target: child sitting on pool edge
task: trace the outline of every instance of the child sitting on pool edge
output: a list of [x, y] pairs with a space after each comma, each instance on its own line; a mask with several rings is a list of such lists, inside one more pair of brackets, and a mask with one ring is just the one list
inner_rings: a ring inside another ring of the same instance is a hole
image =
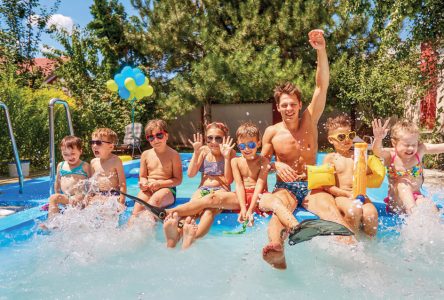
[[365, 233], [370, 236], [375, 236], [377, 231], [378, 223], [378, 213], [372, 202], [366, 197], [364, 204], [353, 199], [353, 177], [354, 163], [352, 146], [356, 133], [351, 130], [351, 121], [348, 115], [342, 114], [333, 118], [328, 118], [325, 126], [328, 134], [328, 141], [333, 145], [335, 152], [326, 155], [323, 163], [332, 165], [335, 169], [336, 185], [323, 188], [334, 197], [336, 205], [348, 224], [355, 233], [359, 232], [361, 225]]
[[410, 120], [400, 120], [391, 128], [391, 141], [393, 148], [382, 148], [382, 141], [388, 133], [389, 119], [382, 125], [381, 119], [376, 119], [372, 121], [374, 137], [373, 151], [375, 155], [383, 159], [388, 172], [389, 186], [389, 191], [388, 196], [384, 201], [387, 205], [387, 210], [397, 213], [404, 213], [411, 214], [418, 205], [427, 206], [437, 211], [436, 207], [433, 201], [421, 194], [421, 188], [424, 180], [422, 159], [425, 154], [438, 154], [444, 152], [444, 143], [438, 144], [423, 143], [419, 141], [419, 128]]
[[58, 164], [54, 188], [55, 194], [51, 195], [49, 199], [48, 214], [48, 222], [56, 215], [59, 213], [59, 204], [75, 206], [85, 206], [83, 202], [86, 192], [86, 182], [91, 174], [91, 169], [89, 164], [79, 159], [82, 153], [82, 141], [79, 137], [73, 136], [65, 136], [60, 143], [60, 149], [64, 160]]
[[92, 178], [93, 182], [92, 183], [93, 187], [90, 202], [98, 201], [106, 201], [110, 196], [119, 197], [118, 200], [123, 207], [125, 203], [125, 196], [119, 193], [122, 192], [126, 193], [126, 180], [122, 162], [118, 156], [112, 153], [114, 146], [118, 140], [117, 134], [112, 130], [108, 128], [97, 128], [92, 134], [92, 138], [89, 142], [92, 148], [93, 153], [95, 157], [91, 160]]
[[[260, 195], [267, 190], [267, 178], [269, 166], [269, 160], [257, 154], [258, 149], [260, 146], [260, 130], [254, 123], [247, 122], [240, 125], [236, 133], [238, 148], [243, 156], [233, 158], [231, 162], [233, 175], [236, 186], [236, 192], [220, 191], [203, 197], [176, 207], [165, 210], [170, 215], [176, 213], [180, 217], [195, 215], [207, 208], [213, 208], [240, 211], [238, 219], [240, 223], [248, 222], [251, 227], [253, 224], [253, 213], [263, 214], [259, 210], [257, 205]], [[194, 241], [194, 237], [192, 236], [189, 245]], [[170, 219], [174, 226], [173, 219]]]
[[[149, 121], [145, 128], [145, 135], [152, 148], [143, 152], [141, 157], [140, 166], [139, 184], [140, 190], [137, 197], [156, 207], [166, 207], [174, 204], [176, 197], [176, 188], [182, 181], [182, 165], [179, 153], [167, 145], [168, 135], [166, 121], [155, 119]], [[130, 225], [140, 213], [147, 210], [141, 204], [135, 203], [130, 221]]]
[[[188, 169], [188, 177], [195, 177], [200, 170], [201, 174], [201, 181], [198, 189], [192, 196], [190, 201], [196, 201], [207, 195], [219, 194], [230, 190], [230, 185], [233, 180], [233, 176], [231, 168], [231, 161], [235, 156], [234, 145], [231, 138], [228, 135], [228, 129], [223, 123], [217, 122], [213, 122], [206, 126], [206, 144], [204, 147], [202, 135], [199, 133], [194, 134], [193, 141], [189, 140], [192, 145], [194, 150]], [[206, 208], [199, 216], [200, 220], [198, 227], [190, 216], [185, 220], [185, 224], [183, 230], [183, 241], [182, 248], [188, 248], [196, 238], [200, 238], [208, 233], [216, 215], [221, 212], [219, 209]], [[174, 248], [181, 236], [181, 233], [178, 229], [179, 216], [176, 212], [168, 216], [164, 224], [164, 230], [167, 241], [167, 247]]]

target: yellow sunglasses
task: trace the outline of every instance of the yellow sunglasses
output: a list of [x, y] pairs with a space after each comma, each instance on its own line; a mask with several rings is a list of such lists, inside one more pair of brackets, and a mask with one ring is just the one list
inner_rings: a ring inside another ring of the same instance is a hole
[[348, 133], [341, 133], [334, 135], [330, 135], [329, 138], [332, 138], [340, 142], [342, 142], [347, 139], [352, 140], [356, 137], [356, 132], [352, 131]]

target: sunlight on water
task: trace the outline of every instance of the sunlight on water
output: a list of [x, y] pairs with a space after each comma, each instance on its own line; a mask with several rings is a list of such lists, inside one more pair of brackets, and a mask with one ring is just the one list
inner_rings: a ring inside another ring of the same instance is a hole
[[261, 258], [261, 250], [267, 241], [265, 224], [258, 222], [243, 235], [227, 236], [216, 230], [187, 251], [165, 249], [161, 227], [148, 220], [137, 221], [130, 229], [125, 226], [116, 227], [119, 221], [118, 201], [110, 201], [102, 205], [93, 205], [83, 210], [67, 209], [62, 217], [54, 219], [51, 225], [59, 227], [47, 235], [37, 235], [29, 242], [0, 251], [1, 268], [0, 275], [1, 298], [64, 298], [151, 299], [158, 297], [163, 299], [192, 298], [224, 299], [228, 298], [251, 299], [294, 298], [388, 298], [412, 297], [417, 298], [442, 298], [444, 291], [444, 226], [439, 218], [417, 214], [404, 220], [405, 225], [398, 229], [400, 235], [382, 234], [375, 240], [361, 239], [360, 243], [352, 247], [339, 244], [332, 238], [317, 238], [310, 242], [286, 248], [288, 269], [280, 272], [269, 267]]

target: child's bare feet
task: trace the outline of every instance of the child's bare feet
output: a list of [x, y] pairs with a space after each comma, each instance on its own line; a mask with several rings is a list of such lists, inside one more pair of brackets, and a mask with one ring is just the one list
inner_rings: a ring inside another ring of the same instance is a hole
[[174, 215], [168, 215], [165, 220], [164, 223], [163, 227], [166, 239], [168, 249], [169, 248], [174, 248], [176, 245], [179, 239], [179, 235], [178, 228], [179, 217], [177, 213], [176, 212], [172, 214]]
[[277, 269], [286, 269], [286, 264], [283, 246], [282, 245], [278, 243], [273, 243], [271, 242], [263, 248], [263, 259], [267, 262], [273, 267]]
[[191, 217], [187, 217], [183, 226], [183, 238], [182, 249], [186, 249], [189, 248], [194, 241], [195, 240], [198, 227], [197, 226], [194, 219], [191, 219]]

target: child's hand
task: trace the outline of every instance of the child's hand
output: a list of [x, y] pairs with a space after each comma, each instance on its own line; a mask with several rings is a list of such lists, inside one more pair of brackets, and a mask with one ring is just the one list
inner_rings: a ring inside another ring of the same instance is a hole
[[151, 190], [153, 192], [154, 192], [160, 189], [160, 183], [159, 185], [158, 181], [153, 181], [147, 184], [147, 188]]
[[325, 49], [326, 45], [326, 43], [324, 37], [324, 31], [319, 29], [315, 29], [315, 30], [310, 31], [308, 35], [309, 39], [309, 42], [314, 49]]
[[138, 182], [140, 190], [145, 192], [146, 191], [148, 190], [148, 186], [147, 186], [146, 182], [139, 181], [139, 184]]
[[201, 133], [195, 133], [197, 134], [193, 134], [193, 140], [192, 142], [189, 138], [188, 141], [193, 147], [194, 151], [194, 152], [198, 152], [201, 148], [203, 145], [203, 138]]
[[372, 122], [372, 123], [374, 138], [380, 140], [384, 139], [389, 131], [388, 126], [390, 119], [387, 119], [383, 126], [382, 124], [382, 120], [380, 119], [374, 119]]
[[241, 209], [241, 210], [238, 216], [238, 221], [239, 223], [243, 223], [246, 219], [246, 211], [245, 209]]
[[231, 152], [231, 151], [234, 147], [233, 139], [229, 136], [228, 137], [224, 137], [223, 140], [222, 144], [219, 145], [221, 153], [225, 159], [226, 159], [230, 158]]
[[254, 224], [254, 214], [252, 212], [248, 211], [246, 214], [245, 220], [248, 220], [248, 226], [252, 227]]

